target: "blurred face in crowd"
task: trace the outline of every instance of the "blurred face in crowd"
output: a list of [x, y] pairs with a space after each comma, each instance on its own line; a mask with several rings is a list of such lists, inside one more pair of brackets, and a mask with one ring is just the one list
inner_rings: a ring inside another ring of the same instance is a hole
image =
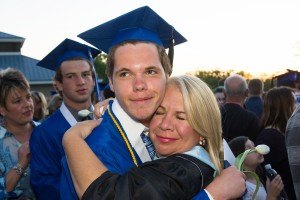
[[217, 92], [214, 94], [217, 100], [218, 104], [220, 107], [224, 105], [225, 103], [226, 98], [224, 93], [222, 92]]
[[[254, 169], [264, 161], [264, 156], [255, 151], [256, 152], [253, 152], [247, 155], [247, 156], [244, 162], [245, 167], [252, 168]], [[251, 149], [255, 149], [255, 147], [254, 143], [250, 140], [248, 139], [245, 145], [245, 150]]]

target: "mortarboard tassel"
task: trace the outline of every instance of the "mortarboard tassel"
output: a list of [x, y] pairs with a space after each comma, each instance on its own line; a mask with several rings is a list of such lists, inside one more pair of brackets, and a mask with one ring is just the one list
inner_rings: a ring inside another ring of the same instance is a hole
[[169, 61], [170, 59], [171, 68], [173, 68], [174, 51], [174, 45], [173, 32], [174, 28], [172, 26], [172, 31], [170, 39], [170, 43], [168, 53]]

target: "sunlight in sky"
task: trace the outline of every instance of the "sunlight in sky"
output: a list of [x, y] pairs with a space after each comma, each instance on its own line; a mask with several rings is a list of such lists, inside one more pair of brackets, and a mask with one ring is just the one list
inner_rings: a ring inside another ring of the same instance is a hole
[[241, 0], [209, 0], [161, 1], [157, 0], [145, 1], [125, 0], [121, 1], [113, 0], [108, 1], [100, 0], [44, 0], [40, 1], [34, 0], [21, 1], [17, 0], [0, 0], [1, 4], [0, 13], [1, 22], [0, 31], [26, 38], [22, 50], [22, 54], [38, 59], [42, 58], [63, 40], [67, 37], [82, 42], [76, 35], [84, 31], [141, 6], [148, 5], [173, 26], [189, 40], [185, 43], [175, 47], [174, 76], [197, 70], [210, 70], [214, 69], [243, 71], [251, 73], [258, 78], [263, 74], [278, 74], [288, 69], [298, 70], [300, 62], [300, 28], [299, 24], [300, 14], [300, 1], [286, 0], [253, 0], [249, 1]]

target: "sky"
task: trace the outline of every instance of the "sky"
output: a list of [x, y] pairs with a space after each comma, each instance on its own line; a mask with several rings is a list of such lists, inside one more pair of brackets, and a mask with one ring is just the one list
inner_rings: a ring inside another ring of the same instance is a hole
[[192, 73], [198, 70], [244, 71], [250, 73], [255, 77], [270, 75], [277, 75], [289, 69], [300, 71], [300, 0], [186, 0], [182, 1], [172, 0], [153, 0], [149, 1], [135, 0], [0, 0], [0, 31], [25, 38], [25, 42], [21, 51], [25, 55], [40, 60], [45, 56], [62, 41], [67, 38], [81, 42], [85, 42], [76, 36], [87, 30], [139, 7], [148, 5], [185, 37], [189, 41], [175, 47], [174, 71], [173, 75]]

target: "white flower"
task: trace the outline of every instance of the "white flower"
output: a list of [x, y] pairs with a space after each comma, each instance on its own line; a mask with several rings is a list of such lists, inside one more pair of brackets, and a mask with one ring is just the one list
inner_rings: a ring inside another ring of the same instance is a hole
[[84, 117], [88, 116], [90, 113], [90, 111], [86, 109], [82, 110], [81, 109], [78, 113], [79, 116]]
[[255, 149], [259, 154], [264, 155], [268, 154], [270, 151], [270, 150], [269, 146], [263, 144], [261, 145], [257, 145]]

